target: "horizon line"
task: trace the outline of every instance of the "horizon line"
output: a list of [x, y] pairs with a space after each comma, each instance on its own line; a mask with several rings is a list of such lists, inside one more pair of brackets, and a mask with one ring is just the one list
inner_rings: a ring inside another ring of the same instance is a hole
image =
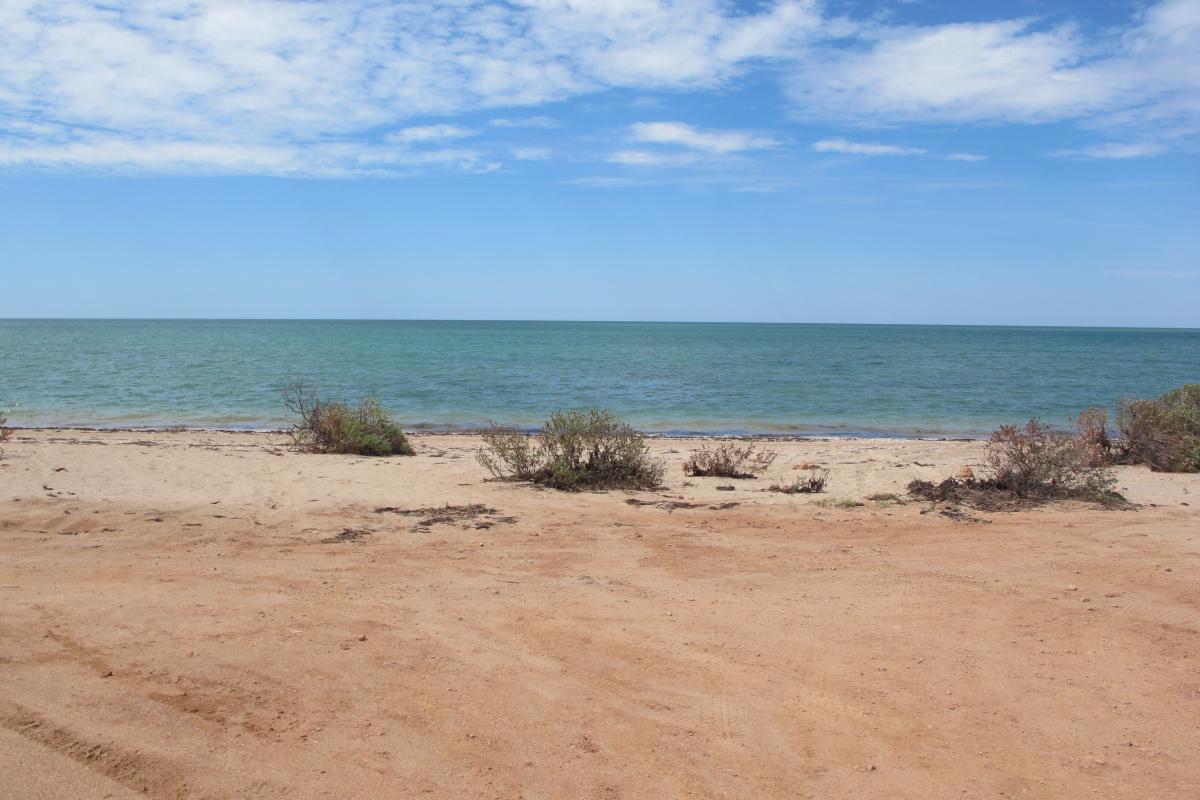
[[502, 323], [575, 324], [730, 325], [819, 326], [1004, 328], [1127, 330], [1150, 330], [1196, 332], [1200, 327], [1189, 327], [1147, 324], [1104, 325], [1100, 324], [988, 323], [930, 322], [865, 322], [710, 320], [580, 319], [468, 318], [398, 317], [309, 317], [110, 317], [92, 316], [76, 317], [41, 316], [37, 317], [0, 317], [0, 322], [365, 322]]

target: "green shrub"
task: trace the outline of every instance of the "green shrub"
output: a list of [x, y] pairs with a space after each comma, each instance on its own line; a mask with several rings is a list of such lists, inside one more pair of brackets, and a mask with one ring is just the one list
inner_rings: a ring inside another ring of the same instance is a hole
[[401, 427], [393, 421], [389, 412], [381, 406], [375, 398], [365, 398], [354, 408], [344, 403], [323, 400], [314, 392], [297, 381], [284, 390], [285, 403], [289, 409], [300, 417], [300, 422], [292, 426], [291, 433], [294, 445], [303, 452], [353, 454], [371, 456], [412, 455], [414, 451]]
[[1122, 462], [1134, 464], [1144, 464], [1157, 471], [1182, 472], [1200, 472], [1200, 384], [1189, 384], [1164, 394], [1156, 400], [1132, 400], [1124, 402], [1118, 417], [1121, 439]]
[[625, 488], [644, 489], [660, 486], [664, 468], [662, 463], [650, 458], [644, 435], [606, 410], [554, 412], [537, 434], [529, 434], [509, 427], [495, 426], [481, 434], [485, 444], [477, 453], [478, 462], [498, 479], [526, 481], [563, 490]]
[[753, 443], [745, 444], [729, 441], [724, 441], [717, 443], [704, 443], [700, 448], [693, 451], [690, 458], [683, 466], [686, 475], [698, 477], [716, 477], [740, 479], [753, 478], [770, 467], [777, 455], [774, 451], [757, 449]]

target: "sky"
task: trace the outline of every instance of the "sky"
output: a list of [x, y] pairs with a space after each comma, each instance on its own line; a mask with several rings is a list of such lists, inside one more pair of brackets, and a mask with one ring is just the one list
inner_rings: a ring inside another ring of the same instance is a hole
[[1200, 0], [928, 0], [725, 2], [718, 0], [553, 0], [380, 2], [376, 0], [0, 0], [0, 317], [545, 319], [1078, 325], [1200, 327]]

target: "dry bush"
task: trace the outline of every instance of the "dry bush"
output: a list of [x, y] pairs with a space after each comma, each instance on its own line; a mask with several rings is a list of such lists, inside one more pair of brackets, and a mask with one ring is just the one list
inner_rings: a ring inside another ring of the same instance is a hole
[[1148, 465], [1154, 471], [1181, 472], [1200, 472], [1200, 384], [1189, 384], [1164, 394], [1156, 400], [1133, 400], [1124, 402], [1117, 419], [1121, 434], [1121, 459], [1124, 463]]
[[[6, 426], [8, 421], [6, 415], [0, 412], [0, 443], [7, 441], [12, 436], [12, 430]], [[0, 447], [0, 455], [3, 455], [3, 449]]]
[[1076, 433], [1076, 444], [1085, 463], [1091, 467], [1099, 467], [1111, 464], [1115, 458], [1114, 445], [1108, 434], [1107, 423], [1108, 418], [1107, 411], [1093, 406], [1079, 413], [1075, 421]]
[[682, 466], [686, 475], [698, 477], [716, 477], [740, 479], [754, 478], [769, 468], [777, 456], [777, 452], [758, 448], [753, 443], [743, 444], [732, 441], [725, 441], [717, 443], [705, 443], [699, 449], [693, 450], [690, 459]]
[[650, 458], [644, 435], [606, 410], [554, 412], [537, 434], [530, 434], [510, 427], [494, 426], [482, 434], [484, 445], [477, 453], [478, 462], [498, 479], [525, 481], [564, 490], [623, 488], [644, 489], [660, 486], [664, 468], [662, 463]]
[[823, 492], [830, 476], [830, 471], [817, 468], [810, 468], [809, 473], [806, 477], [797, 477], [790, 483], [784, 483], [772, 484], [767, 491], [788, 494], [800, 494], [819, 493]]
[[1098, 474], [1106, 471], [1088, 466], [1086, 455], [1077, 438], [1051, 428], [1034, 418], [1023, 428], [1003, 426], [993, 433], [989, 441], [985, 460], [992, 473], [992, 481], [1020, 497], [1044, 495], [1064, 495], [1091, 488]]
[[983, 479], [949, 479], [936, 484], [929, 481], [915, 480], [908, 485], [908, 493], [917, 498], [937, 502], [961, 503], [985, 510], [1010, 510], [1055, 500], [1074, 499], [1119, 506], [1127, 503], [1114, 489], [1116, 481], [1110, 469], [1090, 463], [1088, 448], [1081, 443], [1081, 437], [1054, 430], [1034, 418], [1025, 427], [1003, 426], [992, 434], [987, 446], [986, 462], [990, 475]]
[[290, 431], [294, 446], [303, 452], [353, 454], [371, 456], [412, 455], [414, 451], [401, 427], [392, 420], [390, 413], [373, 398], [366, 398], [353, 407], [341, 402], [325, 401], [301, 382], [295, 382], [284, 390], [285, 405], [300, 418], [300, 422], [293, 425]]

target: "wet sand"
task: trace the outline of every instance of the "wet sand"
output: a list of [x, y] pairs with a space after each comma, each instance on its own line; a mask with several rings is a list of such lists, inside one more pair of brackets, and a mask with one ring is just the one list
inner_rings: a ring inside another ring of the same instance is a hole
[[[325, 797], [674, 798], [1011, 797], [1196, 798], [1200, 789], [1200, 478], [1121, 468], [1120, 487], [1139, 509], [1109, 512], [1078, 505], [951, 518], [924, 504], [865, 500], [981, 461], [980, 443], [861, 440], [786, 442], [768, 475], [748, 482], [685, 477], [679, 465], [695, 442], [656, 439], [652, 448], [670, 462], [664, 491], [567, 494], [487, 481], [469, 436], [421, 436], [414, 458], [373, 459], [293, 454], [276, 434], [17, 431], [0, 462], [0, 702], [0, 798], [310, 798]], [[832, 470], [827, 495], [791, 497], [762, 491], [806, 461]], [[459, 513], [397, 513], [447, 505], [483, 507]], [[854, 508], [821, 508], [820, 497], [858, 500]]]

